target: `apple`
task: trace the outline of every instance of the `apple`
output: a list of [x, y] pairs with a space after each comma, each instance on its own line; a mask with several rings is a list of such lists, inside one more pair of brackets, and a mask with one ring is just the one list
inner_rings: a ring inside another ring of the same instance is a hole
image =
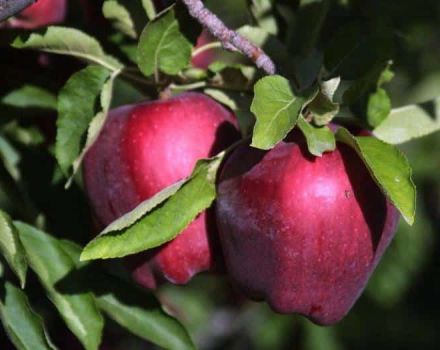
[[[168, 186], [190, 175], [198, 159], [213, 156], [237, 140], [239, 136], [234, 115], [215, 101], [200, 93], [184, 93], [169, 99], [119, 107], [110, 111], [108, 119], [98, 139], [86, 155], [83, 166], [85, 186], [95, 218], [102, 228]], [[216, 234], [214, 221], [211, 211], [201, 213], [180, 235], [172, 241], [157, 248], [135, 256], [129, 262], [135, 281], [148, 288], [154, 288], [163, 281], [181, 284], [188, 282], [194, 274], [214, 268], [215, 262], [215, 253], [212, 244]]]
[[361, 294], [369, 278], [395, 233], [399, 217], [398, 212], [383, 194], [354, 150], [344, 144], [338, 143], [335, 151], [325, 153], [320, 157], [311, 156], [303, 136], [295, 130], [286, 141], [266, 152], [244, 145], [237, 148], [226, 162], [219, 179], [216, 213], [219, 234], [227, 270], [232, 280], [249, 298], [266, 301], [278, 313], [299, 313], [320, 325], [332, 325], [345, 316]]
[[28, 29], [33, 29], [46, 26], [63, 22], [66, 16], [67, 4], [67, 0], [39, 0], [22, 11], [15, 17], [10, 19], [7, 24], [8, 27]]
[[[215, 62], [216, 54], [215, 49], [208, 49], [208, 50], [201, 52], [193, 57], [191, 61], [192, 65], [197, 68], [203, 69], [207, 69], [211, 63]], [[195, 49], [199, 48], [214, 41], [216, 39], [205, 29], [203, 29], [200, 35], [197, 39]]]

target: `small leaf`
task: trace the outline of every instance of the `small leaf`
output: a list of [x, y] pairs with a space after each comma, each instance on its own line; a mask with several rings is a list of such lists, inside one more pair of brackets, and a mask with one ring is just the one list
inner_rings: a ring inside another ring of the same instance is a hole
[[369, 98], [367, 108], [367, 119], [369, 124], [374, 127], [379, 125], [383, 121], [385, 120], [390, 113], [391, 109], [391, 102], [390, 98], [385, 90], [380, 87], [376, 92], [370, 95]]
[[76, 29], [56, 26], [52, 26], [45, 29], [44, 34], [36, 33], [32, 33], [25, 38], [17, 37], [12, 44], [13, 47], [21, 49], [35, 49], [47, 52], [73, 56], [87, 61], [98, 64], [112, 71], [115, 71], [122, 68], [122, 64], [112, 57], [106, 54], [96, 39]]
[[149, 20], [153, 20], [156, 16], [156, 12], [155, 7], [153, 0], [142, 0], [142, 4], [145, 11]]
[[46, 333], [42, 318], [32, 310], [27, 297], [25, 293], [10, 283], [4, 283], [5, 293], [4, 299], [0, 303], [0, 317], [7, 334], [9, 338], [16, 348], [20, 350], [52, 350], [57, 349], [51, 343]]
[[21, 173], [20, 175], [19, 163], [21, 159], [21, 155], [12, 145], [6, 138], [0, 135], [0, 157], [2, 161], [4, 166], [13, 179], [17, 181], [20, 179]]
[[18, 232], [12, 222], [8, 214], [0, 210], [0, 251], [11, 268], [15, 273], [19, 279], [22, 288], [24, 288], [26, 279], [26, 273], [28, 267], [23, 246], [19, 238]]
[[178, 73], [189, 64], [191, 57], [192, 45], [180, 31], [178, 21], [176, 20], [174, 10], [171, 9], [161, 16], [148, 23], [141, 34], [138, 46], [138, 67], [145, 76], [150, 76], [161, 71], [167, 74], [174, 75]]
[[301, 96], [296, 96], [293, 91], [288, 80], [278, 75], [264, 77], [256, 83], [254, 89], [255, 95], [251, 107], [251, 112], [256, 116], [256, 123], [254, 129], [252, 141], [252, 146], [261, 149], [271, 149], [280, 141], [285, 138], [289, 131], [293, 129], [302, 110], [305, 104], [314, 98], [317, 92], [316, 90], [308, 91]]
[[388, 143], [395, 144], [400, 144], [408, 141], [412, 139], [417, 138], [436, 132], [440, 130], [440, 98], [421, 104], [411, 105], [398, 108], [392, 110], [387, 118], [380, 124], [376, 128], [373, 133], [378, 138]]
[[116, 0], [108, 0], [104, 2], [102, 10], [105, 18], [111, 21], [113, 26], [118, 30], [133, 39], [137, 38], [137, 34], [136, 32], [134, 23], [128, 10]]
[[101, 339], [104, 322], [93, 295], [89, 292], [83, 291], [79, 288], [81, 281], [77, 280], [71, 282], [71, 289], [79, 292], [73, 292], [63, 293], [56, 288], [57, 281], [58, 282], [76, 269], [75, 263], [67, 253], [63, 250], [58, 241], [47, 234], [23, 223], [14, 222], [20, 233], [20, 237], [24, 245], [30, 266], [38, 276], [48, 295], [68, 327], [76, 336], [87, 350], [94, 350], [98, 349]]
[[334, 102], [334, 95], [338, 87], [340, 82], [340, 78], [338, 77], [336, 78], [322, 82], [321, 84], [319, 93], [316, 96], [310, 103], [308, 107], [310, 111], [313, 115], [313, 120], [316, 125], [321, 126], [328, 124], [336, 115], [339, 111], [339, 104]]
[[1, 98], [0, 102], [6, 105], [15, 107], [24, 108], [38, 108], [51, 109], [56, 110], [57, 104], [56, 96], [55, 96], [50, 92], [40, 87], [32, 85], [24, 85], [17, 89], [10, 92], [6, 95]]
[[123, 216], [114, 222], [84, 248], [81, 256], [81, 260], [116, 258], [140, 252], [163, 244], [175, 238], [197, 215], [210, 206], [216, 195], [215, 186], [216, 173], [224, 156], [222, 152], [219, 156], [206, 160], [199, 161], [190, 177], [165, 189], [150, 199], [142, 203], [132, 211]]
[[[136, 287], [131, 284], [109, 275], [101, 271], [96, 271], [100, 274], [94, 274], [92, 286], [96, 285], [97, 302], [100, 309], [104, 311], [108, 316], [132, 333], [166, 349], [195, 349], [191, 339], [184, 327], [178, 321], [164, 312], [152, 293]], [[78, 268], [87, 266], [89, 263], [81, 263], [79, 259], [81, 252], [81, 247], [74, 243], [69, 241], [59, 241], [60, 245], [76, 264]]]
[[309, 152], [316, 156], [322, 156], [322, 153], [335, 150], [336, 146], [335, 136], [331, 130], [327, 126], [319, 127], [315, 127], [310, 124], [303, 119], [301, 116], [298, 120], [298, 126], [304, 135], [305, 136]]
[[55, 154], [59, 164], [64, 174], [67, 175], [71, 166], [80, 153], [82, 144], [82, 140], [87, 129], [95, 114], [95, 101], [101, 92], [104, 84], [110, 75], [110, 71], [100, 66], [91, 65], [72, 75], [59, 93], [58, 106], [57, 135], [55, 149]]
[[414, 223], [416, 198], [416, 190], [411, 177], [411, 169], [405, 156], [395, 147], [382, 141], [370, 136], [363, 136], [355, 137], [349, 133], [347, 129], [341, 127], [337, 130], [336, 139], [349, 145], [357, 152], [369, 170], [373, 178], [380, 187], [384, 193], [401, 213], [406, 222], [410, 225]]

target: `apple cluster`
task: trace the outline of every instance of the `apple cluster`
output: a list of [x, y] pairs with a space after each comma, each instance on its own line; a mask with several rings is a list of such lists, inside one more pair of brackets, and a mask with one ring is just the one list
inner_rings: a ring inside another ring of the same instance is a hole
[[[267, 301], [274, 310], [281, 313], [299, 313], [322, 325], [334, 324], [344, 317], [361, 294], [368, 280], [394, 235], [399, 217], [398, 212], [380, 190], [356, 152], [348, 146], [338, 143], [336, 150], [316, 157], [309, 153], [303, 134], [294, 129], [286, 139], [269, 151], [255, 149], [243, 142], [233, 150], [223, 165], [217, 180], [217, 199], [215, 205], [202, 213], [173, 240], [156, 248], [128, 258], [127, 263], [135, 281], [147, 288], [154, 288], [165, 282], [184, 284], [199, 272], [220, 270], [225, 265], [228, 276], [250, 299]], [[170, 185], [189, 176], [199, 159], [211, 157], [240, 140], [237, 121], [232, 112], [205, 95], [198, 93], [184, 93], [171, 98], [118, 107], [112, 110], [98, 139], [85, 156], [83, 167], [83, 177], [97, 231], [101, 230], [115, 220]], [[66, 0], [39, 1], [8, 22], [11, 27], [34, 28], [63, 21], [66, 10]], [[194, 66], [205, 68], [212, 60], [209, 51], [192, 60]], [[198, 42], [199, 47], [210, 41], [207, 33], [203, 32]]]
[[[177, 284], [186, 284], [196, 273], [215, 270], [224, 263], [229, 277], [250, 299], [266, 300], [275, 311], [282, 313], [300, 313], [316, 323], [325, 325], [334, 324], [344, 317], [361, 293], [375, 267], [394, 235], [399, 216], [397, 211], [383, 194], [354, 150], [343, 144], [338, 144], [337, 149], [318, 158], [310, 154], [303, 136], [295, 129], [285, 140], [269, 151], [255, 149], [244, 143], [236, 148], [224, 163], [218, 179], [216, 204], [201, 214], [172, 241], [152, 250], [130, 257], [127, 261], [134, 279], [144, 287], [153, 288], [166, 281]], [[97, 226], [101, 229], [166, 187], [188, 176], [199, 159], [213, 156], [239, 139], [237, 121], [231, 112], [207, 96], [199, 93], [184, 93], [172, 98], [116, 108], [112, 110], [98, 139], [85, 157], [83, 171], [85, 185]]]

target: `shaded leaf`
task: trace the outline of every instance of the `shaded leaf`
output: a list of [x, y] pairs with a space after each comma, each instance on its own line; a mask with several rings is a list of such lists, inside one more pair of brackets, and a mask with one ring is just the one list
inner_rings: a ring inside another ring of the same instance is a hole
[[[190, 337], [184, 327], [178, 321], [164, 312], [152, 293], [136, 287], [131, 284], [99, 271], [99, 278], [93, 277], [95, 285], [98, 306], [111, 318], [132, 333], [166, 349], [195, 349]], [[81, 247], [74, 243], [69, 241], [60, 241], [60, 244], [67, 254], [77, 263], [77, 267], [86, 267], [88, 263], [80, 262]]]
[[24, 85], [19, 88], [10, 92], [1, 98], [0, 102], [6, 105], [15, 107], [24, 108], [30, 108], [28, 107], [50, 109], [56, 110], [57, 104], [57, 100], [55, 96], [50, 92], [40, 87], [32, 85]]
[[25, 285], [26, 275], [28, 266], [27, 263], [24, 249], [19, 237], [18, 232], [12, 222], [8, 214], [0, 210], [0, 251], [8, 264], [17, 276], [23, 289]]
[[134, 23], [132, 19], [129, 11], [121, 4], [116, 0], [108, 0], [104, 2], [102, 10], [104, 17], [112, 22], [112, 25], [118, 30], [131, 38], [136, 39], [137, 35]]
[[349, 133], [347, 129], [341, 127], [337, 130], [336, 139], [349, 145], [356, 151], [369, 170], [373, 178], [385, 194], [400, 212], [407, 223], [411, 225], [414, 223], [416, 199], [416, 190], [411, 177], [411, 169], [405, 156], [394, 146], [370, 136], [363, 136], [355, 137]]
[[385, 90], [380, 87], [377, 91], [369, 96], [367, 108], [367, 119], [369, 124], [374, 127], [378, 125], [387, 118], [390, 113], [391, 109], [391, 102], [390, 98]]
[[[104, 322], [96, 303], [94, 296], [89, 292], [81, 292], [70, 294], [59, 291], [56, 287], [57, 282], [76, 269], [75, 263], [67, 253], [63, 250], [58, 241], [47, 234], [33, 227], [23, 223], [17, 222], [15, 224], [20, 233], [20, 237], [24, 245], [30, 266], [38, 276], [42, 284], [46, 290], [50, 299], [69, 328], [76, 336], [87, 350], [91, 350], [98, 349], [101, 339]], [[82, 281], [76, 280], [71, 282], [76, 288], [80, 285]]]
[[51, 343], [46, 333], [42, 318], [32, 310], [27, 297], [25, 293], [7, 281], [4, 285], [5, 291], [4, 299], [0, 303], [0, 317], [7, 334], [9, 338], [16, 348], [20, 350], [51, 350], [56, 349]]

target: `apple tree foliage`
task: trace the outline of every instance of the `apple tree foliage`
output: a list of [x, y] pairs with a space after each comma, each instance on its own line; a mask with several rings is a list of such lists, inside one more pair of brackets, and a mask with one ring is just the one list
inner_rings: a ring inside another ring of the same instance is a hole
[[[155, 247], [171, 240], [215, 200], [217, 172], [230, 149], [212, 158], [200, 160], [189, 177], [165, 189], [113, 223], [93, 240], [88, 235], [88, 217], [81, 191], [82, 185], [78, 171], [85, 153], [96, 139], [111, 107], [189, 90], [203, 91], [237, 113], [244, 139], [250, 139], [253, 147], [267, 150], [272, 148], [296, 127], [304, 134], [310, 153], [316, 156], [335, 149], [336, 142], [344, 142], [356, 151], [385, 195], [392, 201], [412, 230], [405, 226], [384, 264], [384, 271], [395, 279], [397, 288], [404, 288], [406, 281], [402, 274], [414, 275], [424, 258], [420, 255], [427, 237], [415, 231], [428, 231], [424, 211], [416, 208], [416, 193], [411, 167], [399, 145], [440, 131], [440, 99], [432, 93], [425, 101], [403, 98], [395, 105], [391, 87], [395, 79], [405, 79], [405, 59], [396, 54], [397, 45], [405, 46], [400, 29], [411, 30], [400, 23], [386, 23], [370, 0], [363, 5], [351, 0], [278, 1], [274, 0], [232, 1], [206, 1], [207, 5], [230, 27], [263, 49], [276, 62], [277, 74], [268, 76], [238, 52], [229, 52], [214, 44], [215, 57], [206, 69], [194, 67], [190, 60], [199, 53], [195, 45], [202, 28], [188, 13], [180, 1], [163, 9], [151, 0], [105, 0], [89, 23], [73, 5], [65, 23], [31, 31], [1, 29], [1, 57], [11, 57], [0, 64], [4, 83], [0, 92], [0, 112], [5, 119], [0, 124], [1, 187], [0, 192], [0, 248], [3, 270], [0, 291], [0, 318], [10, 341], [19, 349], [56, 349], [52, 327], [47, 327], [47, 312], [55, 313], [85, 349], [98, 349], [104, 338], [104, 329], [110, 322], [159, 347], [170, 349], [192, 349], [201, 344], [201, 322], [195, 327], [161, 304], [153, 293], [141, 290], [132, 284], [117, 266], [118, 259], [99, 263], [93, 260], [123, 257]], [[264, 310], [249, 309], [255, 324], [242, 326], [263, 348], [274, 348], [283, 341], [286, 327], [293, 327], [292, 321]], [[304, 325], [304, 348], [342, 348], [332, 331]], [[380, 279], [386, 279], [380, 270], [367, 291], [378, 303], [392, 300], [397, 291], [381, 290]], [[369, 128], [374, 136], [353, 136], [347, 127], [332, 133], [328, 124], [332, 122]], [[198, 299], [201, 304], [206, 297], [170, 290], [167, 295], [189, 307]], [[272, 323], [275, 336], [262, 337], [265, 322]], [[425, 162], [438, 162], [438, 153], [427, 150]], [[49, 303], [36, 300], [34, 295], [46, 296]], [[56, 116], [56, 138], [52, 128], [55, 120], [45, 116]], [[417, 6], [406, 0], [404, 6]]]

